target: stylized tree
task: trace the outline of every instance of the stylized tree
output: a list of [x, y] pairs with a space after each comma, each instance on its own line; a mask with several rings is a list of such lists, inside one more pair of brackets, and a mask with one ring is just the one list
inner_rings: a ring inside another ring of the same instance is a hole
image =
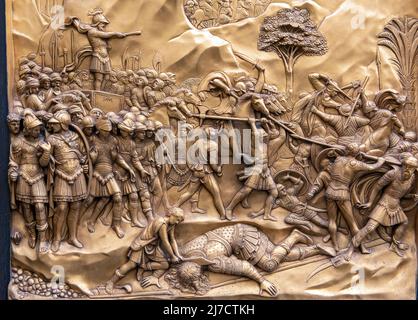
[[303, 9], [293, 8], [291, 9], [284, 9], [279, 11], [274, 15], [265, 18], [260, 30], [258, 42], [258, 49], [267, 52], [275, 52], [283, 61], [285, 69], [286, 79], [286, 90], [291, 96], [293, 89], [293, 72], [296, 61], [303, 56], [317, 56], [324, 55], [327, 51], [327, 42], [323, 35], [318, 30], [316, 25], [310, 18], [309, 10]]
[[[405, 107], [404, 114], [404, 120], [410, 120], [414, 118], [414, 114], [407, 114], [410, 112], [416, 113], [414, 105], [415, 105], [415, 92], [416, 70], [418, 51], [418, 19], [404, 16], [406, 17], [392, 19], [384, 28], [383, 32], [378, 35], [378, 45], [384, 46], [391, 50], [395, 57], [390, 60], [396, 66], [398, 77], [405, 95], [408, 97], [409, 104]], [[409, 125], [410, 129], [413, 129], [412, 124]]]

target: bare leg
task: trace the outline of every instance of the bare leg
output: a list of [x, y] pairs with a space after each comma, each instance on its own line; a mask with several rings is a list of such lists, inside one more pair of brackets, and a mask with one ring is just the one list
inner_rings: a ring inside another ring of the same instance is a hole
[[225, 208], [221, 197], [220, 192], [219, 186], [214, 176], [212, 175], [208, 175], [204, 181], [204, 185], [208, 191], [209, 191], [212, 196], [215, 206], [217, 210], [220, 215], [220, 219], [223, 220], [226, 218], [230, 219], [231, 217], [226, 216]]
[[196, 181], [191, 181], [186, 192], [182, 194], [174, 205], [174, 207], [179, 207], [192, 197], [199, 189], [201, 185], [200, 181], [198, 180]]
[[269, 189], [269, 194], [265, 202], [264, 219], [265, 220], [277, 221], [277, 217], [276, 219], [271, 213], [273, 205], [274, 200], [278, 197], [278, 193], [277, 189], [271, 189], [270, 191]]
[[251, 187], [244, 186], [236, 193], [229, 204], [226, 209], [226, 213], [227, 217], [232, 217], [232, 213], [235, 207], [245, 198], [250, 194], [253, 189], [249, 188]]
[[104, 74], [95, 72], [94, 75], [94, 89], [97, 91], [101, 91], [102, 87], [102, 83], [104, 78]]
[[114, 274], [111, 279], [107, 282], [105, 288], [107, 293], [109, 294], [113, 294], [114, 286], [117, 282], [127, 275], [130, 271], [134, 269], [137, 265], [135, 262], [129, 260], [129, 261], [116, 270]]

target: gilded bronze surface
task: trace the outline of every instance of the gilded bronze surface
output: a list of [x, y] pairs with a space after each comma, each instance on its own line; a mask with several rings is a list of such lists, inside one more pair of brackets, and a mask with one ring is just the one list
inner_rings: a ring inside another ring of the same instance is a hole
[[416, 70], [418, 46], [418, 17], [415, 1], [345, 0], [332, 1], [216, 0], [90, 0], [7, 0], [10, 156], [8, 173], [11, 209], [12, 277], [9, 288], [10, 299], [194, 299], [198, 298], [245, 299], [414, 299], [416, 294], [416, 214], [418, 199], [418, 164]]

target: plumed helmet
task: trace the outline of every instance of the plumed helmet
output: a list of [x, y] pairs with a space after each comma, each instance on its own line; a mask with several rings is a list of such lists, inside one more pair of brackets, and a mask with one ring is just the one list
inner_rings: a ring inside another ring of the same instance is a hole
[[43, 124], [35, 115], [31, 109], [25, 109], [24, 115], [24, 119], [23, 124], [25, 129], [30, 129], [34, 128]]
[[88, 16], [92, 16], [92, 24], [95, 26], [101, 23], [109, 24], [111, 22], [104, 16], [103, 11], [101, 8], [97, 8], [88, 12]]

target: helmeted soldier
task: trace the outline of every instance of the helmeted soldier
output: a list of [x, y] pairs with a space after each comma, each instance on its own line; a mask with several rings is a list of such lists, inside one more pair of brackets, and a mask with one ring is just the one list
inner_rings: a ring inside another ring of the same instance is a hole
[[[357, 160], [356, 158], [360, 153], [359, 145], [355, 143], [350, 143], [346, 149], [346, 155], [340, 156], [337, 157], [334, 163], [331, 167], [330, 172], [331, 179], [326, 190], [326, 196], [329, 202], [334, 202], [342, 214], [350, 230], [352, 236], [355, 236], [359, 230], [353, 214], [350, 193], [350, 186], [356, 174], [362, 171], [372, 171], [382, 166], [385, 161], [383, 158], [379, 158], [375, 164], [370, 164]], [[338, 244], [334, 244], [337, 252], [339, 249]], [[361, 248], [366, 252], [366, 248]]]
[[[51, 146], [40, 138], [42, 123], [32, 112], [27, 111], [25, 115], [23, 123], [24, 127], [23, 135], [17, 137], [12, 141], [10, 161], [15, 164], [15, 170], [9, 172], [10, 180], [16, 183], [16, 200], [22, 204], [24, 218], [29, 234], [29, 246], [35, 249], [37, 236], [36, 231], [38, 231], [39, 248], [38, 249], [40, 253], [46, 253], [49, 249], [49, 244], [46, 233], [48, 228], [46, 209], [45, 203], [49, 203], [45, 184], [43, 167], [47, 167], [49, 160]], [[34, 206], [35, 216], [31, 211]]]
[[122, 197], [122, 193], [114, 175], [113, 166], [115, 162], [128, 172], [131, 179], [135, 181], [135, 172], [125, 161], [120, 154], [118, 154], [116, 137], [111, 136], [112, 124], [106, 117], [102, 117], [96, 123], [98, 134], [92, 137], [90, 155], [94, 164], [93, 179], [90, 193], [93, 198], [100, 198], [94, 209], [93, 214], [89, 219], [88, 224], [88, 229], [92, 234], [95, 230], [95, 224], [99, 216], [112, 197], [113, 203], [113, 214], [112, 227], [119, 238], [123, 238], [125, 234], [121, 226], [122, 208], [123, 210]]
[[[93, 73], [94, 79], [94, 90], [102, 90], [102, 84], [105, 76], [109, 75], [112, 69], [111, 62], [108, 51], [110, 47], [107, 41], [113, 38], [126, 38], [129, 34], [118, 32], [106, 32], [106, 27], [110, 22], [104, 15], [102, 9], [96, 8], [87, 14], [92, 17], [92, 21], [91, 25], [82, 24], [78, 18], [74, 17], [70, 17], [66, 24], [68, 26], [74, 26], [78, 32], [87, 34], [87, 37], [92, 48], [93, 52], [90, 65], [90, 72]], [[139, 35], [140, 31], [132, 34], [133, 35]]]
[[[125, 162], [140, 173], [140, 176], [137, 176], [136, 180], [142, 179], [146, 179], [148, 174], [142, 166], [135, 147], [135, 143], [131, 137], [135, 127], [134, 121], [127, 119], [118, 125], [120, 134], [117, 138], [118, 144], [118, 152]], [[116, 164], [115, 165], [114, 173], [122, 191], [122, 196], [127, 196], [129, 203], [128, 209], [132, 224], [138, 227], [144, 227], [138, 219], [138, 191], [136, 181], [131, 179], [128, 171], [120, 165]]]
[[81, 204], [82, 200], [87, 199], [87, 191], [86, 180], [84, 174], [88, 171], [86, 149], [81, 139], [76, 133], [69, 130], [69, 126], [71, 122], [71, 117], [69, 113], [65, 111], [58, 111], [50, 121], [52, 124], [54, 134], [50, 135], [47, 139], [51, 146], [51, 158], [48, 188], [51, 184], [52, 199], [56, 206], [53, 221], [53, 237], [51, 250], [55, 252], [59, 250], [62, 239], [64, 226], [67, 224], [69, 236], [68, 237], [68, 243], [78, 248], [82, 248], [83, 244], [77, 239], [77, 233]]

